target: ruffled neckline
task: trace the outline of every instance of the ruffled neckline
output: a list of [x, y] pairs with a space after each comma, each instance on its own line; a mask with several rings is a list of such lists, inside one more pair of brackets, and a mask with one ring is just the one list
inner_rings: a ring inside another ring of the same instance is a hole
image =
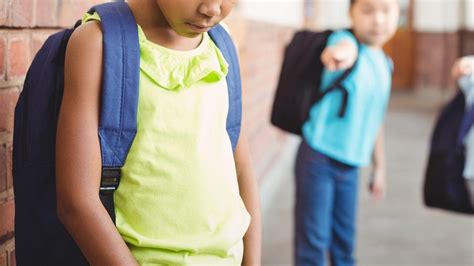
[[228, 70], [228, 64], [220, 51], [211, 39], [208, 33], [204, 33], [202, 40], [198, 47], [187, 51], [179, 51], [167, 48], [148, 40], [141, 27], [138, 24], [138, 30], [140, 45], [140, 52], [141, 56], [140, 67], [143, 72], [158, 85], [162, 88], [169, 90], [177, 90], [185, 88], [189, 88], [200, 81], [212, 82], [216, 82], [226, 77]]
[[[226, 77], [228, 70], [228, 64], [221, 52], [211, 39], [208, 33], [204, 33], [202, 40], [198, 47], [187, 51], [180, 51], [167, 48], [148, 40], [142, 28], [137, 23], [140, 46], [140, 69], [155, 83], [163, 89], [172, 90], [177, 90], [191, 87], [198, 82], [202, 81], [209, 82], [216, 82]], [[101, 20], [97, 12], [93, 14], [86, 13], [83, 18], [83, 23], [92, 20]]]

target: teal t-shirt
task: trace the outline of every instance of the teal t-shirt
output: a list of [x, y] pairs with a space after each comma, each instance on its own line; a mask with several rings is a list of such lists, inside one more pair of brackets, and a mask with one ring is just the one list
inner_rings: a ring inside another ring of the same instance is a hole
[[[377, 135], [385, 116], [391, 88], [391, 63], [381, 49], [371, 48], [362, 44], [359, 49], [359, 58], [352, 73], [342, 83], [349, 92], [349, 97], [346, 114], [342, 119], [338, 115], [339, 109], [342, 102], [342, 95], [338, 90], [328, 94], [319, 102], [314, 105], [310, 110], [309, 118], [303, 126], [303, 135], [308, 144], [314, 149], [336, 160], [349, 165], [362, 167], [370, 164], [372, 153]], [[341, 41], [347, 39], [356, 43], [356, 39], [350, 32], [343, 30], [334, 32], [329, 38], [328, 46], [335, 45]], [[342, 74], [344, 70], [331, 72], [326, 69], [322, 73], [321, 89], [325, 90]]]

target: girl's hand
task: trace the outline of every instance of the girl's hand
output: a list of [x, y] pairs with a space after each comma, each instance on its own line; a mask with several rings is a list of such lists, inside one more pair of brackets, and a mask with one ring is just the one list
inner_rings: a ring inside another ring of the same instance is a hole
[[354, 64], [356, 60], [358, 55], [357, 46], [351, 41], [347, 40], [343, 40], [338, 44], [334, 46], [330, 46], [324, 49], [323, 53], [321, 55], [321, 60], [325, 67], [331, 72], [339, 70], [343, 70], [349, 68]]
[[453, 79], [457, 80], [463, 76], [468, 75], [469, 75], [474, 72], [474, 58], [464, 57], [459, 59], [455, 62], [455, 63], [452, 68], [452, 75]]
[[372, 177], [369, 183], [369, 191], [374, 199], [378, 201], [381, 200], [385, 197], [386, 189], [386, 174], [384, 169], [375, 169], [372, 175]]

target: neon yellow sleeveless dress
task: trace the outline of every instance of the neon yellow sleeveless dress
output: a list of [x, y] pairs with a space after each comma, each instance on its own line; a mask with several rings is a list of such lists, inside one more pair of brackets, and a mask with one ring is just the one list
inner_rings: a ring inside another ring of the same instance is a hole
[[[226, 130], [226, 119], [228, 111], [228, 99], [226, 79], [229, 64], [206, 32], [199, 47], [189, 51], [177, 51], [165, 48], [149, 41], [138, 25], [141, 57], [138, 114], [138, 131], [123, 168], [121, 183], [115, 194], [116, 226], [140, 265], [241, 265], [243, 253], [243, 237], [249, 225], [250, 217], [240, 197], [232, 148]], [[83, 21], [100, 20], [97, 14], [91, 15], [86, 14]]]

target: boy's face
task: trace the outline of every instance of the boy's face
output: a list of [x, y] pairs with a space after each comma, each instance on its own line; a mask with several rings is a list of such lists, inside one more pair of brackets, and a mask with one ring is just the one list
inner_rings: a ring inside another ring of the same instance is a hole
[[194, 37], [207, 31], [226, 17], [231, 11], [238, 0], [156, 0], [159, 7], [172, 29], [182, 36], [190, 37]]
[[381, 47], [395, 34], [398, 24], [400, 12], [400, 8], [397, 0], [357, 0], [352, 6], [350, 10], [350, 15], [355, 33], [362, 43], [372, 46]]

